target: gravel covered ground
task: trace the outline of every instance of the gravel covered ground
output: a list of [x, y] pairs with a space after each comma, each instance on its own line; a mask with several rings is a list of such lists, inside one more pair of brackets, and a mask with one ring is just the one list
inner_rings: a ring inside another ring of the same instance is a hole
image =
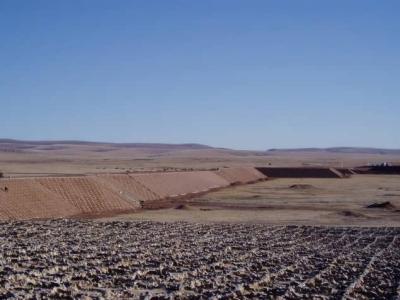
[[59, 220], [55, 221], [0, 222], [0, 298], [84, 298], [88, 296], [93, 298], [192, 299], [216, 297], [226, 299], [239, 298], [259, 298], [308, 299], [319, 294], [318, 299], [375, 299], [395, 299], [400, 296], [400, 228], [379, 228], [283, 226], [224, 224], [159, 223], [153, 222], [105, 222]]

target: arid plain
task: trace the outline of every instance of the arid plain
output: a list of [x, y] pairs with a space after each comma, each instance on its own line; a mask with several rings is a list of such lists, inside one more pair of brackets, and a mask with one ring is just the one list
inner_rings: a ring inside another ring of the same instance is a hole
[[[295, 178], [274, 179], [248, 185], [232, 187], [176, 203], [175, 207], [157, 210], [150, 210], [128, 215], [117, 216], [115, 219], [134, 220], [206, 222], [240, 222], [269, 224], [324, 225], [392, 226], [400, 226], [400, 175], [353, 175], [352, 177], [343, 179]], [[369, 204], [387, 202], [388, 201], [395, 207], [381, 208], [366, 208]]]
[[[126, 219], [164, 221], [229, 222], [257, 222], [275, 224], [292, 224], [381, 225], [399, 225], [400, 187], [400, 175], [353, 175], [348, 178], [329, 179], [317, 178], [289, 178], [272, 179], [248, 185], [235, 186], [187, 199], [177, 199], [166, 208], [154, 210], [141, 210], [129, 215], [118, 215], [113, 217]], [[281, 150], [259, 151], [245, 151], [217, 148], [194, 144], [171, 145], [159, 144], [120, 144], [77, 142], [28, 142], [8, 140], [2, 140], [0, 144], [0, 154], [1, 170], [6, 177], [28, 178], [78, 176], [92, 174], [112, 174], [129, 173], [133, 174], [152, 171], [211, 170], [224, 167], [253, 166], [345, 167], [349, 168], [370, 163], [390, 162], [400, 165], [400, 151], [396, 150], [363, 149], [351, 148]], [[390, 201], [393, 207], [389, 209], [366, 209], [371, 203]]]
[[165, 144], [121, 144], [55, 141], [49, 142], [27, 142], [2, 139], [0, 143], [0, 154], [1, 170], [8, 176], [33, 176], [98, 173], [119, 173], [129, 171], [164, 170], [178, 168], [185, 168], [205, 169], [232, 166], [299, 166], [308, 166], [353, 167], [370, 163], [385, 161], [400, 164], [400, 150], [389, 150], [354, 148], [308, 149], [257, 151], [234, 150], [194, 144], [169, 145]]
[[[212, 298], [219, 299], [398, 299], [400, 295], [400, 259], [398, 249], [400, 241], [400, 175], [366, 175], [354, 174], [347, 178], [264, 178], [251, 168], [255, 166], [343, 167], [348, 168], [369, 163], [387, 162], [400, 163], [400, 154], [397, 150], [356, 149], [350, 148], [259, 151], [239, 151], [196, 145], [156, 145], [136, 144], [122, 145], [73, 142], [27, 142], [1, 141], [0, 146], [0, 167], [5, 177], [1, 179], [0, 204], [3, 219], [0, 223], [1, 252], [0, 263], [0, 297], [7, 299], [63, 298], [68, 299], [196, 299]], [[255, 183], [230, 185], [230, 172], [239, 178], [256, 178]], [[164, 195], [177, 196], [167, 201], [157, 201]], [[175, 193], [197, 190], [181, 197]], [[132, 197], [141, 194], [148, 202]], [[367, 207], [384, 203], [382, 207]]]

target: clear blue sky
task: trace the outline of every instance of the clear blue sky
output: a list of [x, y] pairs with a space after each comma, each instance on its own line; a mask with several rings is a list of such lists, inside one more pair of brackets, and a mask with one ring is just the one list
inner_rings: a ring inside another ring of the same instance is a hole
[[325, 1], [211, 0], [154, 1], [150, 0], [0, 0], [0, 137], [23, 139], [70, 139], [124, 142], [155, 142], [178, 143], [191, 142], [243, 149], [262, 149], [284, 147], [373, 146], [400, 149], [400, 1], [340, 0]]

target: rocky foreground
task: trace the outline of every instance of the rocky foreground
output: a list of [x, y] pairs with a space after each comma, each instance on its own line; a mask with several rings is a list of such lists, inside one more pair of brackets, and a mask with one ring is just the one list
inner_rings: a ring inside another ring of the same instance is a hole
[[258, 298], [309, 299], [316, 296], [320, 299], [395, 299], [400, 296], [400, 228], [349, 228], [253, 225], [225, 224], [213, 225], [177, 223], [131, 222], [105, 222], [58, 220], [55, 221], [0, 222], [0, 298], [21, 298], [25, 299], [56, 298], [157, 299]]

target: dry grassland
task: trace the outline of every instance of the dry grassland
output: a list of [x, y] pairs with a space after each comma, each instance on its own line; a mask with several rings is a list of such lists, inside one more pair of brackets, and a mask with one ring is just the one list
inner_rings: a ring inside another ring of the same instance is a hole
[[[274, 224], [332, 225], [387, 226], [400, 226], [400, 176], [360, 175], [355, 175], [345, 179], [281, 179], [269, 180], [253, 184], [233, 187], [208, 194], [182, 202], [176, 208], [146, 211], [115, 217], [119, 219], [202, 222], [240, 222]], [[368, 204], [385, 202], [390, 201], [395, 208], [366, 208]]]

